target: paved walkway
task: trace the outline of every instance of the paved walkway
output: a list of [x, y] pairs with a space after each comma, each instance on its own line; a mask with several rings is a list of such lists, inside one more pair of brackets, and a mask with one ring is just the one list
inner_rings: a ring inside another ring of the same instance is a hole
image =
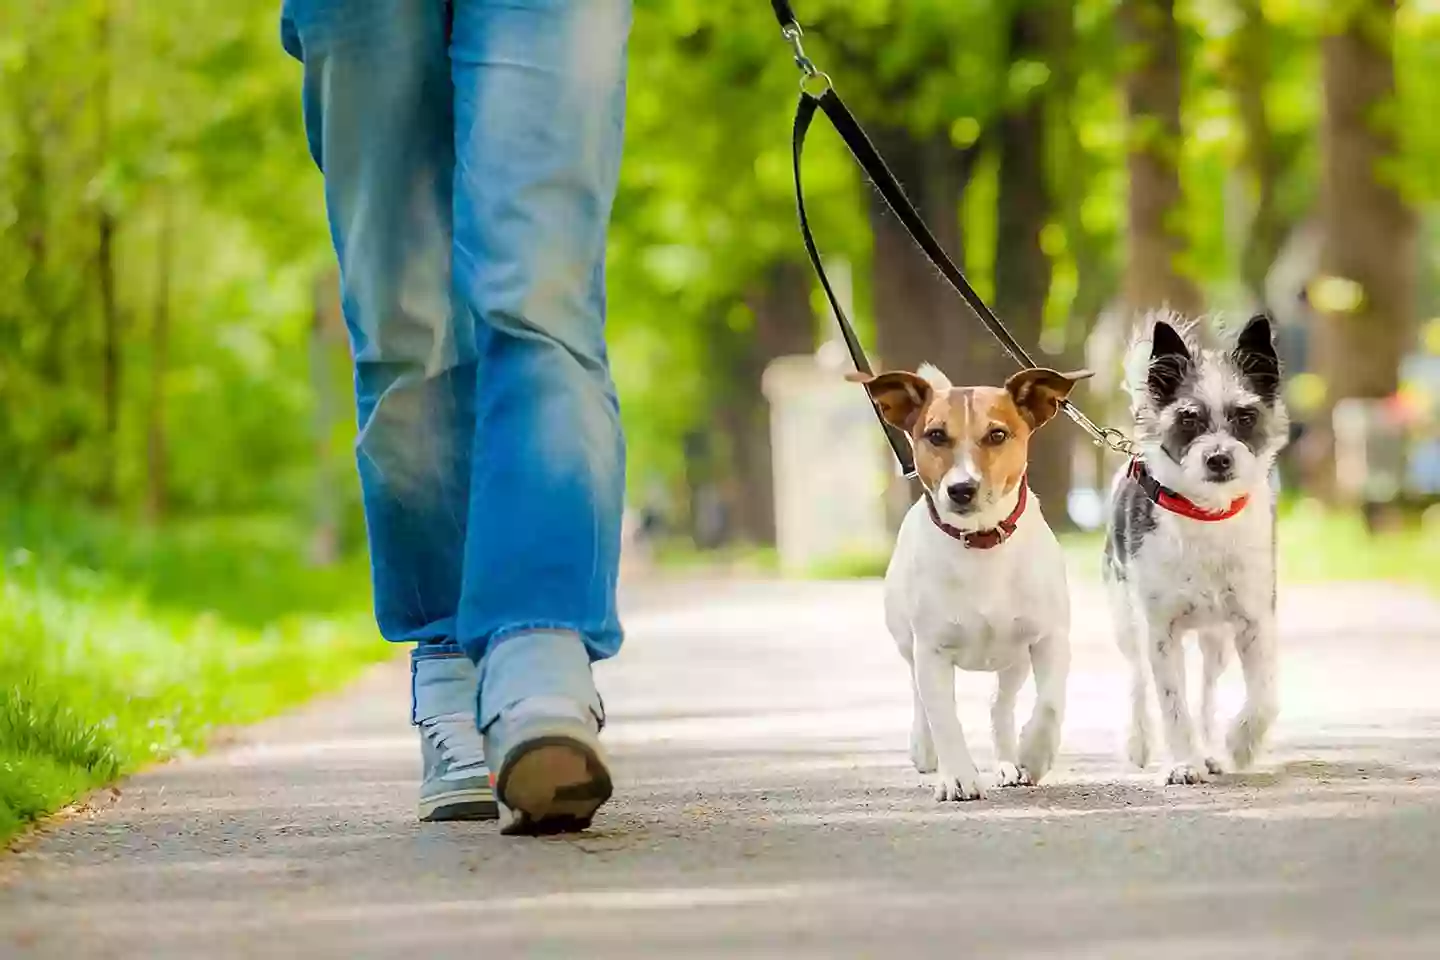
[[[1077, 652], [1064, 754], [1053, 781], [977, 804], [937, 806], [906, 762], [909, 696], [901, 664], [881, 627], [876, 584], [721, 584], [666, 588], [632, 607], [627, 653], [601, 668], [620, 794], [588, 836], [535, 841], [501, 839], [491, 825], [416, 825], [411, 811], [419, 760], [406, 718], [404, 662], [384, 667], [342, 697], [252, 730], [235, 747], [136, 777], [110, 807], [66, 821], [0, 864], [0, 957], [459, 957], [978, 957], [1440, 957], [1440, 605], [1394, 589], [1353, 586], [1283, 591], [1283, 719], [1265, 770], [1201, 788], [1162, 787], [1118, 762], [1125, 682], [1093, 589], [1077, 592]], [[962, 676], [963, 713], [978, 757], [989, 758], [985, 679]]]

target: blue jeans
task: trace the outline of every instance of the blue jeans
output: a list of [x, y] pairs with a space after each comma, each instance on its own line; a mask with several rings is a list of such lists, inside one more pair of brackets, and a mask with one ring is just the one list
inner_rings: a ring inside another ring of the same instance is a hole
[[359, 420], [357, 452], [380, 631], [391, 642], [420, 642], [420, 656], [466, 656], [478, 663], [501, 642], [533, 636], [579, 635], [592, 660], [612, 656], [622, 642], [615, 601], [624, 478], [624, 448], [605, 342], [604, 248], [621, 152], [629, 0], [284, 0], [281, 40], [304, 67], [303, 107], [310, 152], [323, 172], [330, 228], [339, 263], [343, 310], [353, 349]]

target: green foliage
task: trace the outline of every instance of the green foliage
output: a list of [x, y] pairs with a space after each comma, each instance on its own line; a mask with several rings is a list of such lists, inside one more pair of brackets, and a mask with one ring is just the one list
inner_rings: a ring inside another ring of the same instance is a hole
[[[1281, 512], [1279, 569], [1284, 583], [1310, 583], [1384, 581], [1411, 585], [1440, 594], [1440, 525], [1430, 520], [1422, 527], [1381, 534], [1367, 533], [1360, 516], [1327, 510], [1315, 502], [1286, 503]], [[678, 573], [726, 568], [747, 573], [774, 571], [774, 558], [763, 551], [750, 555], [712, 555], [702, 560], [691, 553], [671, 548], [661, 552], [656, 559], [667, 570]], [[890, 560], [888, 551], [842, 554], [819, 564], [805, 573], [808, 578], [831, 580], [882, 578]], [[1066, 568], [1075, 579], [1094, 580], [1100, 578], [1104, 535], [1092, 532], [1068, 532], [1059, 537], [1066, 556]]]
[[[112, 481], [120, 506], [139, 507], [156, 478], [147, 447], [156, 421], [169, 438], [163, 483], [172, 507], [189, 513], [300, 507], [318, 490], [316, 449], [328, 450], [327, 477], [345, 460], [350, 426], [316, 423], [317, 387], [309, 353], [314, 291], [332, 268], [318, 174], [306, 154], [299, 108], [299, 69], [279, 49], [273, 0], [46, 3], [0, 0], [0, 455], [0, 484], [31, 500], [102, 499]], [[777, 262], [802, 259], [794, 222], [788, 138], [798, 76], [766, 6], [753, 0], [655, 0], [635, 5], [626, 152], [611, 241], [611, 337], [637, 489], [675, 481], [683, 471], [682, 436], [709, 427], [717, 387], [717, 343], [746, 337], [744, 304]], [[995, 258], [995, 131], [1009, 110], [1041, 98], [1047, 107], [1046, 155], [1055, 206], [1040, 241], [1053, 266], [1045, 329], [1073, 342], [1118, 290], [1126, 226], [1126, 119], [1120, 72], [1127, 59], [1116, 33], [1117, 0], [808, 0], [800, 5], [807, 50], [871, 127], [980, 147], [984, 155], [962, 209], [967, 263], [980, 290], [990, 290]], [[1201, 281], [1213, 306], [1237, 307], [1256, 185], [1241, 163], [1248, 139], [1235, 99], [1237, 65], [1262, 66], [1279, 223], [1289, 226], [1314, 213], [1321, 114], [1319, 47], [1346, 6], [1291, 0], [1186, 0], [1177, 5], [1185, 52], [1182, 228], [1190, 243], [1184, 269]], [[1394, 172], [1417, 207], [1440, 201], [1436, 74], [1440, 67], [1440, 14], [1433, 3], [1405, 0], [1396, 25], [1397, 96], [1379, 118], [1398, 125], [1404, 150]], [[866, 187], [839, 142], [818, 127], [806, 174], [817, 229], [829, 255], [851, 261], [861, 336], [872, 337]], [[101, 381], [105, 343], [99, 233], [101, 217], [113, 218], [119, 340], [118, 427], [111, 437]], [[1011, 49], [1015, 14], [1039, 6], [1054, 33]], [[171, 330], [163, 361], [153, 340], [162, 276], [168, 277]], [[1245, 9], [1263, 13], [1263, 58], [1245, 46]], [[174, 255], [163, 253], [168, 222]]]
[[[304, 432], [310, 405], [305, 349], [312, 275], [326, 260], [323, 210], [299, 129], [297, 71], [278, 51], [273, 5], [243, 4], [214, 10], [188, 0], [146, 5], [94, 2], [59, 5], [0, 0], [0, 219], [0, 431], [0, 460], [9, 466], [0, 481], [15, 493], [58, 500], [98, 496], [113, 476], [121, 503], [140, 501], [147, 476], [145, 423], [153, 405], [151, 337], [162, 273], [168, 278], [173, 331], [161, 382], [164, 423], [183, 443], [171, 444], [171, 495], [178, 507], [244, 509], [293, 499], [313, 445]], [[101, 214], [113, 217], [119, 361], [118, 433], [107, 436], [105, 399], [98, 385], [104, 348]], [[160, 240], [163, 210], [173, 218], [173, 256], [164, 261]]]
[[251, 722], [346, 682], [362, 667], [394, 652], [375, 636], [366, 601], [364, 564], [356, 560], [323, 570], [308, 569], [295, 559], [303, 553], [291, 525], [273, 520], [206, 521], [142, 535], [101, 517], [50, 514], [5, 503], [0, 519], [0, 843], [28, 821], [132, 770], [203, 745], [223, 726]]

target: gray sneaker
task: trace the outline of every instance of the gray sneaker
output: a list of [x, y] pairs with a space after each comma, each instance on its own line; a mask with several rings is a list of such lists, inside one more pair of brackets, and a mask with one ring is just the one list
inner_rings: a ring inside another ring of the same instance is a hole
[[563, 699], [537, 698], [523, 701], [506, 711], [486, 730], [485, 746], [500, 758], [497, 792], [502, 800], [503, 835], [540, 835], [583, 831], [589, 827], [597, 810], [611, 797], [613, 788], [606, 758], [598, 739], [598, 722], [588, 708]]
[[604, 708], [594, 684], [589, 654], [578, 633], [541, 630], [510, 637], [492, 647], [485, 658], [478, 715], [486, 755], [497, 772], [496, 791], [500, 803], [503, 835], [536, 835], [580, 831], [589, 827], [598, 809], [610, 798], [614, 786], [598, 735], [604, 723]]
[[485, 760], [482, 738], [476, 727], [473, 713], [457, 713], [426, 719], [419, 724], [423, 765], [418, 814], [422, 822], [458, 820], [494, 820], [499, 816], [493, 779]]
[[485, 759], [483, 739], [476, 725], [475, 706], [478, 675], [473, 663], [466, 656], [449, 653], [428, 653], [421, 647], [412, 661], [412, 722], [419, 728], [423, 769], [418, 811], [421, 822], [449, 820], [493, 820], [499, 816], [492, 777]]

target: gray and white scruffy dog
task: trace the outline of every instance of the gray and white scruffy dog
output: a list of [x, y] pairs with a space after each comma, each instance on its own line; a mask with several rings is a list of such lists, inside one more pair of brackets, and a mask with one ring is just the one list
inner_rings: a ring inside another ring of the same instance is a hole
[[[1173, 313], [1147, 315], [1127, 354], [1126, 387], [1131, 399], [1137, 456], [1115, 480], [1104, 565], [1120, 647], [1132, 665], [1130, 760], [1143, 769], [1150, 760], [1152, 717], [1148, 692], [1153, 680], [1169, 756], [1166, 783], [1193, 785], [1227, 769], [1215, 739], [1215, 691], [1233, 645], [1243, 670], [1247, 701], [1226, 736], [1226, 755], [1236, 770], [1251, 765], [1277, 713], [1276, 667], [1274, 463], [1289, 437], [1287, 412], [1280, 396], [1281, 371], [1268, 317], [1254, 316], [1236, 336], [1227, 337], [1212, 320], [1187, 321]], [[1188, 709], [1183, 639], [1192, 632], [1197, 636], [1203, 659], [1203, 687], [1198, 719]]]

